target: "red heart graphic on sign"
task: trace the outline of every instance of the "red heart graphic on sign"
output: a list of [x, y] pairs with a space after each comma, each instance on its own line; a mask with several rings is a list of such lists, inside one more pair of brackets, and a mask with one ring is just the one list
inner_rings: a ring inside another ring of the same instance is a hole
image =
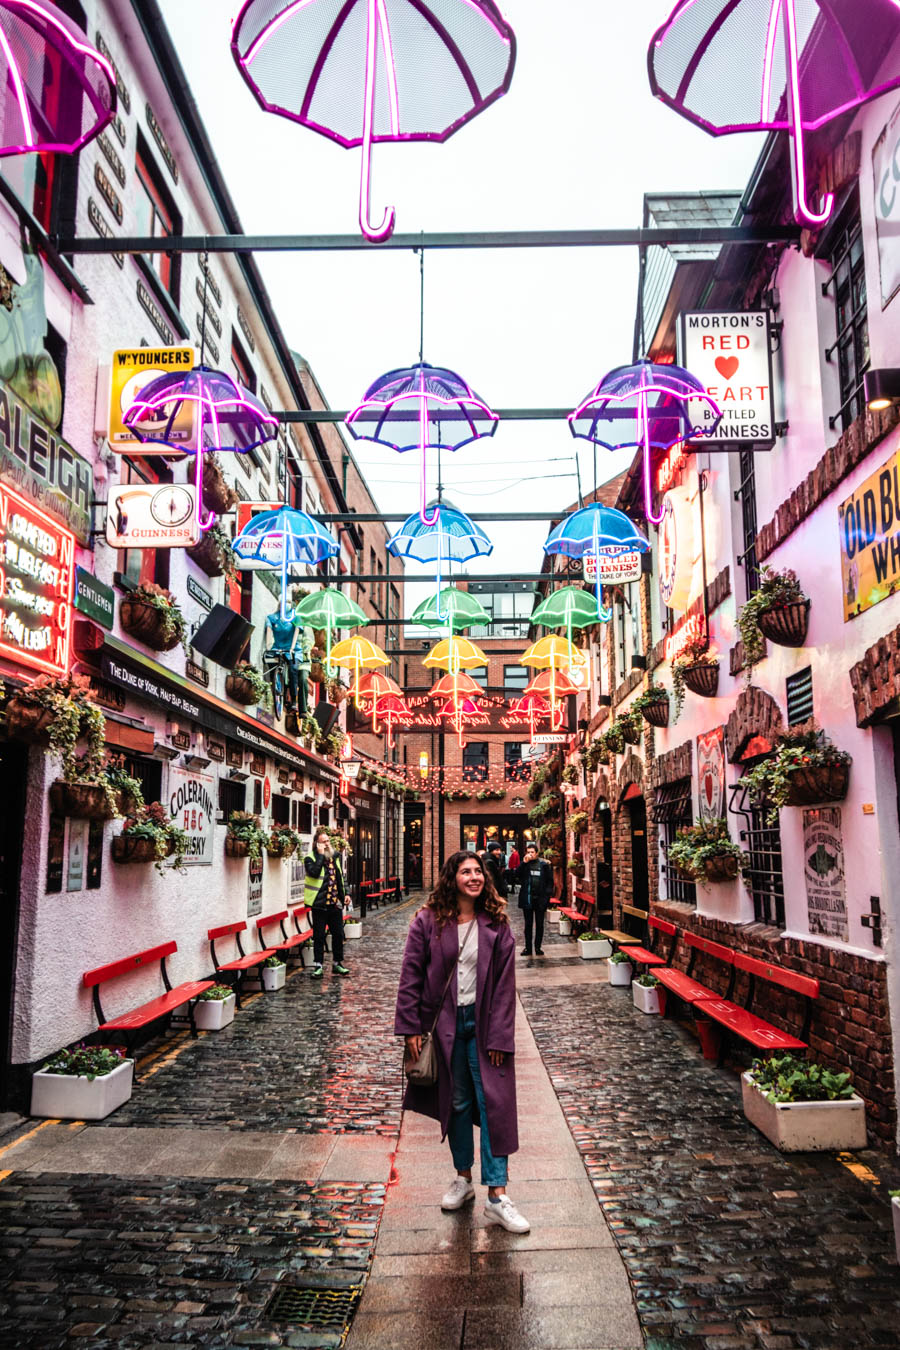
[[708, 806], [712, 807], [714, 788], [714, 780], [711, 774], [707, 774], [704, 779], [704, 789], [707, 800]]
[[718, 357], [715, 361], [715, 366], [717, 370], [723, 377], [726, 381], [731, 379], [739, 367], [739, 362], [738, 358], [732, 356], [730, 357]]

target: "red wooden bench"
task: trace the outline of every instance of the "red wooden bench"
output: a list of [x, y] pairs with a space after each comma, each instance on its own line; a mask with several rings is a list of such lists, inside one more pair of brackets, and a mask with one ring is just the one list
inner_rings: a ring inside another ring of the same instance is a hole
[[400, 900], [400, 882], [397, 876], [390, 877], [380, 877], [362, 884], [368, 887], [365, 899], [367, 904], [371, 904], [373, 908], [378, 906], [384, 899], [385, 903], [389, 897], [396, 901]]
[[[264, 945], [263, 928], [279, 924], [281, 940], [276, 940], [266, 949], [270, 952], [274, 950], [290, 959], [299, 959], [302, 967], [305, 963], [304, 946], [312, 937], [311, 926], [302, 932], [297, 921], [297, 911], [294, 912], [295, 932], [289, 936], [285, 928], [285, 922], [289, 916], [288, 909], [282, 911], [255, 919], [259, 944]], [[299, 907], [306, 913], [305, 905]], [[292, 956], [294, 952], [298, 953], [296, 958]]]
[[[150, 949], [137, 953], [84, 973], [82, 977], [83, 985], [92, 990], [92, 998], [100, 1031], [122, 1031], [128, 1045], [128, 1033], [135, 1032], [159, 1020], [173, 1021], [175, 1011], [186, 1004], [188, 1009], [187, 1019], [193, 1036], [197, 1035], [194, 1014], [194, 1000], [203, 992], [213, 986], [214, 980], [189, 981], [173, 987], [167, 973], [166, 958], [177, 951], [177, 944], [173, 939]], [[108, 1020], [104, 1015], [100, 999], [100, 985], [159, 960], [160, 970], [165, 993], [140, 1005], [129, 1012]]]
[[[654, 969], [671, 965], [678, 939], [678, 930], [675, 924], [651, 914], [648, 918], [649, 944], [645, 947], [639, 945], [627, 944], [627, 954], [630, 962]], [[662, 955], [655, 948], [662, 943], [662, 933], [671, 939], [666, 957]]]
[[[649, 912], [645, 910], [629, 905], [622, 905], [621, 910], [623, 929], [612, 928], [599, 930], [606, 939], [618, 947], [629, 946], [640, 946], [643, 940], [643, 936], [647, 931]], [[639, 932], [630, 930], [639, 929]]]
[[569, 907], [560, 906], [559, 913], [570, 920], [574, 928], [583, 925], [588, 929], [594, 923], [595, 897], [589, 892], [577, 889], [574, 892], [575, 905]]
[[[208, 935], [212, 960], [218, 975], [234, 975], [233, 986], [235, 992], [237, 1007], [241, 1008], [241, 987], [249, 971], [256, 971], [270, 956], [278, 954], [277, 949], [273, 948], [244, 954], [240, 935], [247, 930], [247, 921], [237, 921], [210, 929]], [[215, 949], [216, 941], [230, 936], [234, 936], [239, 955], [225, 962], [220, 962]]]

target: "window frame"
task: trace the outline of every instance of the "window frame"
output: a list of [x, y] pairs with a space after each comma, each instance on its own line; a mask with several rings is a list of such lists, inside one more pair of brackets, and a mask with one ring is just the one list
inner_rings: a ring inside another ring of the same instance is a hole
[[[138, 230], [154, 238], [163, 238], [182, 233], [182, 219], [144, 137], [138, 132], [136, 140], [134, 167], [136, 183], [150, 205], [150, 227], [143, 231], [139, 220]], [[143, 257], [145, 263], [159, 280], [160, 284], [177, 308], [179, 301], [181, 265], [179, 254], [158, 253]], [[162, 223], [163, 229], [156, 229], [157, 223]]]
[[[832, 274], [822, 288], [824, 296], [831, 295], [834, 304], [835, 340], [824, 352], [825, 360], [832, 367], [837, 354], [836, 372], [840, 402], [837, 412], [828, 419], [828, 429], [845, 431], [856, 418], [865, 412], [864, 375], [871, 365], [871, 350], [869, 338], [866, 260], [858, 184], [829, 230], [819, 254], [829, 265]], [[846, 362], [849, 353], [853, 361]]]

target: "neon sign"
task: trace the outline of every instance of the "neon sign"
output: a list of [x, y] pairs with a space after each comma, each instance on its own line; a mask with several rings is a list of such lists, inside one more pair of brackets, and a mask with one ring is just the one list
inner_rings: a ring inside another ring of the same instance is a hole
[[670, 448], [657, 467], [656, 478], [656, 487], [658, 492], [663, 493], [676, 483], [687, 462], [687, 452], [684, 442], [678, 442]]
[[0, 652], [18, 663], [52, 675], [63, 675], [69, 670], [74, 573], [74, 534], [12, 489], [0, 483]]
[[707, 639], [707, 634], [703, 614], [695, 614], [684, 619], [677, 629], [667, 637], [665, 651], [666, 660], [670, 662], [676, 658], [689, 646], [701, 643]]

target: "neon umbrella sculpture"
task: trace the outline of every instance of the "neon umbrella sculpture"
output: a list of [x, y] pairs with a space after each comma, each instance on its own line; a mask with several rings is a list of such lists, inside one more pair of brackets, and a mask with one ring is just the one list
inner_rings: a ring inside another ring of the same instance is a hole
[[[436, 514], [427, 515], [427, 450], [442, 448], [454, 451], [474, 441], [494, 434], [499, 418], [456, 372], [421, 361], [416, 365], [387, 372], [369, 386], [361, 403], [346, 417], [346, 426], [354, 438], [369, 440], [402, 453], [418, 448], [422, 456], [420, 520], [425, 525], [435, 524]], [[364, 429], [369, 422], [375, 425], [371, 432]]]
[[515, 37], [491, 0], [345, 0], [342, 6], [331, 0], [246, 0], [234, 26], [231, 49], [238, 68], [263, 109], [284, 116], [349, 148], [362, 146], [358, 221], [363, 234], [374, 243], [387, 239], [394, 229], [395, 209], [389, 206], [378, 224], [371, 219], [370, 198], [371, 154], [373, 143], [425, 140], [441, 143], [507, 91], [515, 63]]
[[603, 555], [620, 556], [625, 553], [648, 552], [650, 544], [624, 513], [597, 503], [593, 503], [572, 513], [552, 529], [543, 547], [546, 554], [558, 554], [571, 558], [593, 558], [595, 563], [595, 600], [597, 621], [608, 621], [611, 616], [601, 600], [600, 560]]
[[331, 629], [351, 628], [368, 624], [370, 618], [360, 607], [341, 591], [330, 586], [303, 598], [295, 607], [295, 619], [316, 629], [326, 630], [326, 671], [331, 675]]
[[[408, 712], [399, 687], [393, 679], [382, 671], [373, 670], [358, 679], [358, 688], [361, 707], [371, 701], [372, 730], [373, 734], [379, 734], [378, 717], [383, 711], [392, 716], [391, 699], [399, 699], [404, 711]], [[389, 738], [391, 728], [389, 724]]]
[[[449, 716], [448, 709], [455, 709], [457, 714], [454, 724], [458, 734], [460, 747], [463, 742], [464, 711], [463, 704], [468, 702], [473, 705], [467, 711], [472, 713], [481, 711], [477, 704], [472, 703], [474, 696], [471, 691], [472, 680], [463, 673], [467, 670], [487, 666], [487, 657], [477, 645], [466, 638], [452, 636], [437, 643], [422, 661], [426, 668], [437, 668], [447, 670], [451, 686], [450, 701], [438, 715], [442, 717]], [[461, 680], [467, 680], [468, 692], [461, 693]], [[477, 693], [484, 692], [476, 684]]]
[[483, 692], [481, 686], [470, 676], [462, 670], [454, 675], [448, 674], [440, 678], [431, 688], [428, 692], [428, 697], [433, 699], [448, 698], [454, 698], [465, 695], [477, 697]]
[[49, 0], [0, 0], [0, 86], [4, 90], [0, 130], [0, 156], [51, 152], [73, 154], [102, 131], [113, 118], [117, 104], [115, 74], [109, 61], [84, 41], [84, 32]]
[[356, 636], [339, 641], [331, 650], [331, 663], [354, 672], [354, 705], [359, 708], [360, 690], [360, 670], [371, 669], [390, 665], [390, 660], [378, 645], [363, 637]]
[[722, 413], [703, 385], [689, 371], [674, 365], [661, 365], [642, 361], [610, 371], [567, 417], [573, 435], [613, 450], [633, 446], [643, 448], [644, 501], [647, 520], [657, 525], [663, 514], [655, 515], [652, 508], [651, 450], [666, 450], [676, 443], [712, 435], [720, 422]]
[[[169, 371], [146, 384], [123, 415], [123, 423], [130, 428], [140, 442], [166, 445], [177, 451], [195, 453], [196, 517], [202, 531], [210, 528], [216, 519], [213, 513], [204, 518], [202, 511], [202, 457], [204, 450], [246, 452], [277, 437], [279, 425], [278, 418], [268, 411], [262, 402], [225, 372], [211, 369], [201, 364], [188, 371]], [[181, 408], [186, 402], [195, 409], [196, 442], [193, 446], [180, 441], [174, 430]]]
[[436, 563], [436, 617], [440, 617], [441, 575], [441, 564], [468, 561], [477, 556], [487, 556], [493, 551], [493, 544], [485, 533], [463, 512], [445, 502], [437, 502], [434, 507], [434, 523], [424, 523], [419, 513], [412, 513], [388, 542], [387, 549], [396, 557]]
[[314, 565], [340, 552], [339, 545], [319, 522], [304, 512], [284, 507], [255, 515], [233, 541], [232, 547], [239, 558], [259, 562], [281, 572], [280, 616], [286, 620], [287, 581], [289, 572], [296, 565]]
[[482, 725], [489, 721], [489, 717], [486, 711], [470, 696], [448, 701], [438, 712], [437, 717], [449, 720], [456, 731], [460, 748], [464, 743], [464, 730], [466, 725]]
[[572, 667], [583, 667], [587, 665], [587, 657], [568, 640], [553, 635], [540, 639], [529, 647], [521, 658], [521, 664], [548, 671], [548, 690], [551, 710], [554, 718], [556, 714], [558, 688], [567, 687], [571, 682], [557, 673]]
[[435, 596], [429, 596], [416, 607], [412, 615], [412, 622], [428, 628], [449, 628], [451, 632], [459, 631], [476, 624], [490, 625], [492, 618], [474, 596], [453, 586], [446, 586]]
[[407, 721], [411, 715], [411, 711], [401, 694], [390, 693], [380, 696], [376, 701], [373, 708], [373, 713], [381, 717], [387, 729], [387, 745], [390, 750], [394, 745], [393, 727], [395, 723]]
[[818, 227], [828, 220], [834, 204], [833, 193], [825, 193], [817, 210], [810, 204], [806, 174], [805, 136], [900, 84], [900, 73], [874, 84], [874, 74], [900, 28], [900, 8], [895, 0], [853, 0], [839, 5], [827, 0], [766, 0], [680, 0], [666, 21], [654, 34], [647, 54], [652, 93], [681, 115], [715, 136], [747, 131], [787, 131], [791, 141], [794, 214], [800, 224]]
[[[531, 614], [530, 623], [552, 628], [565, 627], [567, 640], [572, 643], [572, 627], [585, 628], [598, 622], [598, 608], [596, 597], [577, 586], [564, 586], [550, 594]], [[606, 623], [611, 617], [611, 610], [600, 605], [599, 618]]]
[[528, 719], [530, 736], [530, 744], [534, 744], [536, 725], [536, 721], [550, 719], [552, 731], [558, 729], [555, 724], [551, 707], [541, 694], [534, 691], [526, 691], [520, 697], [510, 701], [510, 714], [515, 717], [524, 717]]

